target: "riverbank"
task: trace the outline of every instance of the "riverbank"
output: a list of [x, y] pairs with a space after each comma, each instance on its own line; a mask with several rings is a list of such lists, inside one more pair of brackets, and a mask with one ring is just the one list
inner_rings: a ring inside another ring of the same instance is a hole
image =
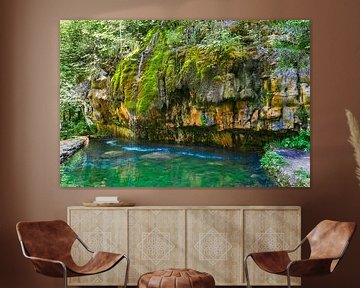
[[60, 141], [60, 163], [62, 163], [69, 158], [76, 152], [83, 147], [87, 145], [89, 141], [89, 137], [87, 136], [78, 136], [73, 138]]
[[276, 148], [271, 150], [278, 155], [278, 162], [279, 164], [277, 168], [269, 171], [275, 179], [278, 184], [283, 187], [310, 187], [310, 152], [296, 149]]

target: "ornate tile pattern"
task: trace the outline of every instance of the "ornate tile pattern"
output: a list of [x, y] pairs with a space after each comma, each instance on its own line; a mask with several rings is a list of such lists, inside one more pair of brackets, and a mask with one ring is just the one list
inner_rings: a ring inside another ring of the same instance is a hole
[[274, 231], [271, 227], [264, 232], [258, 232], [254, 235], [256, 235], [255, 239], [256, 239], [252, 247], [254, 252], [255, 251], [272, 251], [281, 250], [288, 249], [286, 248], [290, 246], [289, 245], [285, 240], [285, 233], [281, 232], [278, 232]]
[[208, 232], [204, 233], [199, 233], [200, 237], [199, 241], [194, 245], [195, 249], [199, 252], [199, 259], [208, 261], [211, 265], [215, 265], [218, 261], [223, 260], [227, 260], [227, 252], [233, 247], [227, 239], [227, 233], [219, 233], [216, 229], [212, 228]]
[[242, 283], [242, 272], [241, 274], [242, 264], [242, 210], [223, 210], [219, 209], [199, 210], [187, 210], [187, 266], [200, 271], [206, 271], [214, 276], [217, 285], [235, 285]]
[[162, 209], [140, 209], [136, 210], [129, 210], [129, 218], [131, 222], [137, 224], [129, 226], [129, 255], [131, 260], [130, 283], [136, 283], [140, 275], [146, 272], [173, 267], [185, 267], [185, 210], [174, 209], [170, 210]]
[[141, 249], [142, 256], [142, 260], [149, 260], [156, 265], [163, 260], [170, 260], [170, 253], [176, 246], [171, 242], [170, 237], [170, 233], [166, 232], [161, 232], [159, 229], [155, 228], [149, 233], [145, 232], [142, 233], [142, 241], [138, 244], [138, 248]]

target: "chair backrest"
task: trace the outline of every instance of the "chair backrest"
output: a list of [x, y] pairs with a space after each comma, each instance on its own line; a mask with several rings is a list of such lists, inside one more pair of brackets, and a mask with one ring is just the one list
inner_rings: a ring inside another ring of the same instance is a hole
[[17, 223], [16, 228], [19, 240], [23, 243], [27, 253], [31, 256], [43, 258], [60, 260], [68, 257], [72, 246], [77, 236], [67, 223], [61, 220], [56, 220], [52, 221], [28, 222], [21, 222]]
[[[352, 222], [342, 222], [327, 220], [322, 221], [306, 236], [309, 242], [311, 250], [310, 258], [334, 258], [341, 257], [345, 251], [355, 231], [356, 227], [356, 223]], [[333, 265], [332, 270], [334, 269], [337, 263], [337, 262]]]

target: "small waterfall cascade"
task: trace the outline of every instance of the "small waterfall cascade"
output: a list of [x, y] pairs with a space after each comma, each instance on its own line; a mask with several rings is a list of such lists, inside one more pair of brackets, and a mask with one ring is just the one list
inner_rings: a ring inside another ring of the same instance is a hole
[[142, 51], [140, 55], [140, 59], [137, 72], [136, 79], [138, 83], [140, 79], [142, 66], [146, 56], [150, 53], [152, 49], [156, 44], [159, 36], [157, 32], [152, 39], [149, 45]]
[[148, 49], [145, 49], [142, 53], [141, 51], [140, 60], [137, 73], [136, 78], [137, 81], [139, 81], [141, 73], [141, 70], [143, 63], [145, 55], [145, 51]]
[[130, 113], [129, 111], [129, 128], [131, 131], [132, 132], [130, 138], [131, 145], [134, 146], [136, 143], [136, 122], [137, 118], [136, 116], [136, 112]]

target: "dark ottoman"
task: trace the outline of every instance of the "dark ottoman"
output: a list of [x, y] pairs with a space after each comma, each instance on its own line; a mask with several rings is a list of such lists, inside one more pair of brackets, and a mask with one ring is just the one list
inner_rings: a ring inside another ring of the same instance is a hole
[[151, 272], [146, 273], [141, 276], [138, 281], [138, 288], [215, 288], [215, 281], [212, 275], [204, 272], [200, 272], [195, 270], [189, 269], [165, 269], [167, 270], [162, 270]]

